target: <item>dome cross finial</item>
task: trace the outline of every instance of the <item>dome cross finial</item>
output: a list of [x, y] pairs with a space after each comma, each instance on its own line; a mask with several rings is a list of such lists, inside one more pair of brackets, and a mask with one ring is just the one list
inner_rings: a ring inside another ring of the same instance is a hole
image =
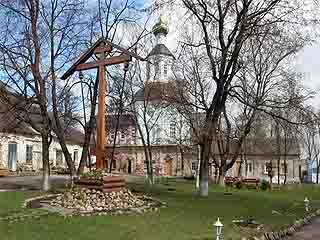
[[164, 15], [160, 15], [158, 22], [153, 26], [152, 31], [155, 35], [159, 34], [160, 33], [167, 35], [169, 31], [168, 25], [164, 17], [162, 16]]

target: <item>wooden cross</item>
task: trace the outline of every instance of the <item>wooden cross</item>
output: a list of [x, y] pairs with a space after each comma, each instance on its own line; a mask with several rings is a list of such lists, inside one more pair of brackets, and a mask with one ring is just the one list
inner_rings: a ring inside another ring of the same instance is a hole
[[[98, 80], [99, 84], [98, 89], [98, 109], [97, 126], [96, 133], [97, 131], [96, 142], [96, 169], [103, 169], [104, 165], [104, 159], [105, 153], [104, 151], [106, 139], [106, 125], [105, 127], [106, 119], [106, 93], [107, 91], [106, 66], [114, 65], [124, 63], [128, 63], [132, 61], [132, 57], [142, 61], [146, 60], [136, 54], [129, 51], [105, 39], [101, 38], [78, 59], [66, 72], [66, 73], [60, 78], [64, 80], [71, 76], [75, 71], [89, 70], [98, 68]], [[119, 56], [115, 56], [107, 58], [106, 57], [113, 49], [117, 49], [121, 53]], [[98, 55], [98, 59], [90, 62], [85, 62], [94, 54]]]

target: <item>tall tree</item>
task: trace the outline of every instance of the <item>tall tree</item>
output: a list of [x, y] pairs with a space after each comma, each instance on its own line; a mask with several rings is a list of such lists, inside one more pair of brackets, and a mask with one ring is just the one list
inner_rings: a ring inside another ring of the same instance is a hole
[[[208, 179], [210, 151], [219, 127], [218, 123], [221, 116], [225, 111], [227, 102], [231, 100], [231, 94], [236, 95], [232, 91], [239, 76], [245, 70], [249, 60], [255, 57], [248, 54], [251, 42], [255, 42], [252, 46], [253, 50], [263, 49], [267, 51], [271, 43], [279, 46], [284, 57], [292, 51], [296, 51], [305, 44], [305, 37], [299, 30], [288, 32], [289, 29], [300, 29], [298, 21], [289, 21], [298, 16], [303, 18], [303, 3], [289, 2], [282, 0], [254, 1], [206, 1], [182, 0], [182, 4], [186, 8], [188, 21], [191, 31], [198, 33], [189, 36], [183, 44], [184, 56], [188, 56], [186, 52], [193, 48], [201, 62], [196, 63], [192, 57], [188, 61], [184, 61], [185, 64], [198, 68], [197, 73], [198, 77], [197, 86], [198, 92], [195, 96], [198, 100], [199, 106], [205, 115], [200, 133], [199, 143], [201, 151], [200, 182], [200, 195], [208, 196]], [[249, 131], [249, 127], [245, 127], [241, 138], [238, 144], [239, 154], [241, 143]], [[227, 166], [232, 166], [236, 159], [232, 158]], [[294, 41], [287, 45], [285, 41], [286, 38]], [[228, 167], [221, 169], [223, 174]], [[257, 107], [251, 107], [247, 110], [257, 109]], [[247, 105], [257, 104], [256, 98], [253, 103]], [[264, 91], [263, 85], [258, 91]], [[258, 53], [258, 58], [264, 60]], [[251, 63], [252, 68], [256, 66]], [[267, 70], [273, 73], [272, 69]], [[202, 65], [200, 70], [198, 66]], [[269, 77], [263, 75], [260, 77]]]
[[[5, 27], [1, 30], [1, 38], [0, 49], [2, 54], [1, 65], [9, 85], [16, 90], [18, 94], [24, 96], [29, 103], [39, 107], [39, 116], [41, 124], [37, 124], [32, 118], [26, 120], [37, 131], [41, 134], [42, 142], [43, 182], [43, 189], [47, 191], [50, 187], [49, 180], [49, 151], [50, 137], [52, 126], [52, 119], [49, 113], [49, 109], [53, 106], [55, 110], [58, 104], [54, 101], [51, 101], [51, 94], [55, 94], [55, 92], [50, 93], [50, 89], [55, 90], [56, 88], [55, 84], [56, 74], [73, 56], [73, 52], [77, 50], [78, 46], [78, 37], [81, 32], [77, 26], [79, 26], [81, 17], [81, 1], [50, 1], [28, 0], [18, 1], [0, 1], [2, 21], [5, 23]], [[74, 169], [72, 161], [67, 161], [69, 168]], [[28, 108], [25, 108], [25, 115], [29, 115]]]

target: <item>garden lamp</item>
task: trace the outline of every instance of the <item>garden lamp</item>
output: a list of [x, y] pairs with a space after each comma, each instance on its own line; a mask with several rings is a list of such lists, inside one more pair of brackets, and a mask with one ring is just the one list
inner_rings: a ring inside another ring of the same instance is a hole
[[79, 71], [79, 79], [82, 81], [84, 79], [84, 75], [83, 75], [82, 71]]
[[305, 207], [306, 212], [309, 212], [309, 204], [310, 202], [308, 198], [307, 197], [304, 199]]
[[220, 222], [219, 218], [218, 218], [214, 225], [214, 226], [216, 229], [216, 240], [220, 240], [220, 236], [222, 231], [223, 224]]

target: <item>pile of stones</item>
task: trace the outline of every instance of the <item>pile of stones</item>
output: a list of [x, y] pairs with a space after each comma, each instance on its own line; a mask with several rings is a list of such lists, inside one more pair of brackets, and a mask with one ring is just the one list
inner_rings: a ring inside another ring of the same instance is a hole
[[125, 188], [117, 192], [106, 193], [101, 190], [91, 189], [78, 188], [74, 188], [69, 190], [62, 194], [58, 195], [50, 201], [50, 205], [54, 207], [60, 207], [68, 209], [74, 209], [80, 212], [93, 212], [108, 211], [112, 211], [120, 209], [125, 209], [138, 208], [146, 204], [145, 199], [147, 198], [144, 196], [139, 197], [132, 194], [131, 191]]

